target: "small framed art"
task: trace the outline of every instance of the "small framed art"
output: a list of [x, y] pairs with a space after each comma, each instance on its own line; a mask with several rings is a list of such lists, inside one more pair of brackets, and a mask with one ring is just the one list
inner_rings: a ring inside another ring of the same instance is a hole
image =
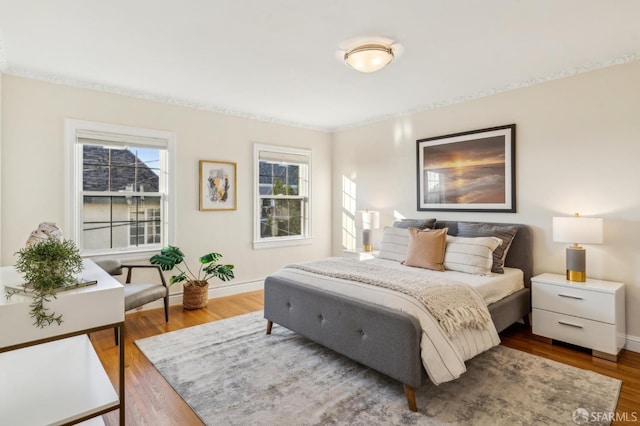
[[417, 210], [488, 212], [516, 212], [515, 171], [515, 124], [417, 140]]
[[200, 194], [199, 211], [237, 210], [237, 186], [236, 163], [223, 161], [200, 160], [200, 177], [199, 192]]

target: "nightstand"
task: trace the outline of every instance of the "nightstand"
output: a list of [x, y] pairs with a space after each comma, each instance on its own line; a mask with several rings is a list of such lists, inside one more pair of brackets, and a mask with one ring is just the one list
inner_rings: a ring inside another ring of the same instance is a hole
[[625, 344], [625, 291], [623, 283], [589, 279], [585, 282], [575, 282], [567, 281], [565, 276], [561, 275], [545, 273], [532, 278], [532, 331], [534, 335], [573, 344], [591, 349], [593, 356], [616, 362]]
[[367, 252], [360, 250], [344, 250], [343, 253], [343, 257], [348, 258], [359, 260], [361, 261], [376, 258], [379, 252], [380, 251], [373, 251]]

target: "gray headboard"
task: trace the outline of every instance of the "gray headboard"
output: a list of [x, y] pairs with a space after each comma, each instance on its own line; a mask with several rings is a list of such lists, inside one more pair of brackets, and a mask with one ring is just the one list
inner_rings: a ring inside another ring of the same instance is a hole
[[[533, 270], [532, 251], [532, 233], [530, 227], [523, 224], [501, 223], [490, 223], [494, 225], [506, 225], [516, 227], [518, 230], [509, 250], [505, 262], [505, 266], [521, 269], [524, 273], [524, 283], [526, 287], [530, 287]], [[446, 227], [448, 228], [448, 234], [456, 236], [458, 232], [458, 224], [462, 221], [437, 220], [435, 228], [440, 229]], [[467, 223], [488, 223], [486, 222], [464, 222]]]

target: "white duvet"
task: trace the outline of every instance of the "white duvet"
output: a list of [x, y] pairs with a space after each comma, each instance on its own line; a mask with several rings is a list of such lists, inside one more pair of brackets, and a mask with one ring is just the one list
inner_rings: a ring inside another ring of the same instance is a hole
[[[486, 350], [499, 344], [500, 340], [492, 322], [485, 330], [465, 329], [452, 338], [447, 336], [421, 302], [410, 296], [395, 291], [358, 282], [327, 277], [295, 269], [282, 269], [274, 275], [367, 301], [402, 311], [412, 315], [418, 319], [422, 327], [421, 356], [424, 367], [433, 383], [438, 384], [456, 379], [466, 371], [465, 361]], [[474, 282], [470, 287], [483, 287], [490, 299], [498, 297], [495, 290], [487, 291], [489, 279], [464, 274], [456, 280], [464, 283], [460, 278]], [[374, 259], [369, 261], [401, 270], [406, 267], [396, 262], [380, 259]], [[502, 297], [517, 290], [518, 285], [500, 285]], [[482, 304], [487, 303], [476, 289], [474, 295]], [[440, 274], [447, 274], [447, 278], [455, 280], [456, 273], [444, 272], [436, 272]], [[511, 281], [518, 281], [512, 277]], [[520, 279], [520, 289], [522, 284]]]

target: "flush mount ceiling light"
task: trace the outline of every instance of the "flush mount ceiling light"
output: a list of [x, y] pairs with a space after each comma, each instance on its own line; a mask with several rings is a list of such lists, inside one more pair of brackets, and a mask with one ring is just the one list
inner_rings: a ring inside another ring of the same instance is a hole
[[344, 55], [344, 62], [350, 67], [358, 71], [366, 73], [375, 72], [383, 68], [391, 62], [394, 58], [394, 53], [392, 47], [381, 44], [375, 44], [371, 43], [358, 46], [348, 51]]

